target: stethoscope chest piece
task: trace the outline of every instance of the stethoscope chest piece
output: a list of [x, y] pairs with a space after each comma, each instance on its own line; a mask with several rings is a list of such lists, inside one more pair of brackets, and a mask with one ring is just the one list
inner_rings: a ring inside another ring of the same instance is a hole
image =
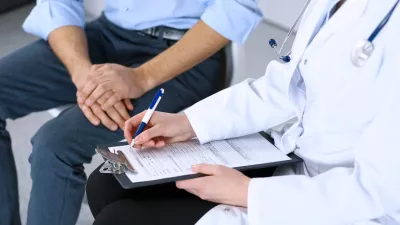
[[365, 40], [360, 40], [354, 47], [352, 51], [351, 58], [352, 63], [356, 66], [358, 67], [362, 67], [365, 65], [372, 55], [375, 49], [374, 45], [372, 42]]

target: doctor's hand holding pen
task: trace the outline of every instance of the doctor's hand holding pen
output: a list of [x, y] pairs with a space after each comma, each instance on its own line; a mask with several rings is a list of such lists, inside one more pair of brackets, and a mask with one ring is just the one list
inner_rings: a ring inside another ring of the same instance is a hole
[[[155, 111], [152, 115], [144, 131], [139, 134], [135, 139], [135, 147], [139, 149], [143, 146], [146, 147], [155, 147], [160, 148], [165, 146], [165, 144], [185, 141], [190, 139], [196, 136], [192, 128], [188, 119], [185, 114], [174, 114], [159, 112]], [[124, 135], [129, 144], [132, 142], [134, 134], [140, 125], [142, 120], [146, 113], [145, 111], [127, 120], [125, 123]]]
[[[208, 176], [188, 180], [178, 181], [176, 184], [177, 188], [185, 190], [201, 198], [201, 199], [218, 203], [243, 207], [247, 207], [248, 188], [250, 183], [250, 178], [238, 171], [234, 169], [219, 165], [201, 164], [192, 166], [193, 172], [208, 175]], [[143, 146], [161, 148], [170, 143], [186, 141], [196, 136], [196, 135], [186, 115], [182, 113], [180, 114], [173, 114], [154, 111], [144, 131], [135, 137], [135, 147], [139, 149]], [[131, 143], [135, 132], [141, 124], [142, 120], [146, 113], [145, 111], [127, 120], [125, 124], [124, 135], [128, 142]]]

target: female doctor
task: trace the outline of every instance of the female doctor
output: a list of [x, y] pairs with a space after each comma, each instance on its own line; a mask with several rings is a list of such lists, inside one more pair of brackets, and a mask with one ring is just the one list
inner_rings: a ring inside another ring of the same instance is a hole
[[[152, 224], [245, 225], [289, 225], [400, 224], [400, 152], [398, 148], [400, 137], [400, 103], [400, 7], [395, 7], [399, 0], [312, 0], [303, 16], [290, 58], [282, 57], [287, 63], [274, 61], [269, 64], [264, 76], [256, 80], [250, 79], [216, 94], [194, 105], [181, 114], [169, 114], [156, 112], [150, 120], [149, 128], [134, 140], [138, 145], [162, 147], [167, 143], [182, 141], [197, 137], [201, 143], [246, 135], [262, 131], [269, 132], [278, 148], [285, 153], [293, 152], [303, 159], [304, 163], [294, 166], [277, 168], [274, 176], [266, 178], [250, 178], [233, 169], [215, 165], [193, 165], [194, 172], [210, 175], [205, 177], [177, 182], [175, 186], [201, 198], [189, 200], [176, 197], [165, 206], [164, 197], [131, 196], [124, 199], [109, 201], [96, 214], [96, 224], [110, 224], [124, 217], [130, 218], [125, 224], [139, 224], [137, 218], [153, 215], [140, 224]], [[93, 193], [103, 188], [103, 192], [113, 192], [103, 187], [98, 179], [90, 178], [88, 185], [89, 202], [93, 212], [95, 198], [103, 198]], [[125, 137], [130, 141], [144, 114], [132, 118], [126, 123]], [[160, 188], [152, 193], [156, 196], [162, 195], [164, 190]], [[166, 214], [176, 215], [176, 219], [167, 219]]]

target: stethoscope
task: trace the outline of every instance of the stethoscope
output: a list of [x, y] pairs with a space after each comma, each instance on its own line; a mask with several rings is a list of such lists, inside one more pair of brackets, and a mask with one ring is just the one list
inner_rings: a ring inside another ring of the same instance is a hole
[[[352, 51], [351, 56], [351, 60], [354, 65], [358, 67], [363, 67], [367, 62], [372, 55], [375, 49], [374, 43], [373, 42], [381, 31], [385, 26], [391, 17], [393, 13], [400, 1], [398, 0], [385, 17], [372, 33], [367, 40], [360, 40], [355, 46]], [[285, 55], [280, 55], [287, 41], [291, 34], [303, 15], [305, 11], [311, 0], [307, 0], [307, 1], [303, 7], [296, 20], [291, 28], [285, 38], [281, 48], [277, 51], [276, 47], [278, 46], [275, 39], [270, 39], [269, 44], [275, 51], [279, 59], [286, 63], [291, 62], [291, 57], [292, 49]]]

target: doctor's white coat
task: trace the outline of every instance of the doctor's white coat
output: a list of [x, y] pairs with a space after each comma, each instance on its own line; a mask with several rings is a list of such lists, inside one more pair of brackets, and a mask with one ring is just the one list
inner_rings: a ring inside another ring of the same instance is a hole
[[348, 0], [334, 16], [325, 24], [326, 16], [337, 0], [312, 0], [302, 20], [293, 48], [292, 61], [286, 65], [275, 61], [270, 63], [264, 76], [256, 80], [250, 79], [201, 101], [185, 111], [201, 143], [215, 140], [241, 136], [261, 131], [268, 131], [273, 137], [278, 148], [286, 153], [294, 152], [304, 159], [304, 163], [295, 167], [278, 168], [276, 177], [252, 179], [249, 188], [247, 209], [221, 205], [211, 210], [198, 221], [197, 225], [246, 225], [293, 225], [297, 224], [312, 225], [373, 224], [400, 224], [400, 148], [398, 144], [400, 137], [400, 7], [395, 10], [391, 19], [375, 40], [375, 52], [364, 67], [360, 68], [353, 65], [351, 61], [351, 53], [357, 42], [368, 37], [390, 10], [397, 0]]

